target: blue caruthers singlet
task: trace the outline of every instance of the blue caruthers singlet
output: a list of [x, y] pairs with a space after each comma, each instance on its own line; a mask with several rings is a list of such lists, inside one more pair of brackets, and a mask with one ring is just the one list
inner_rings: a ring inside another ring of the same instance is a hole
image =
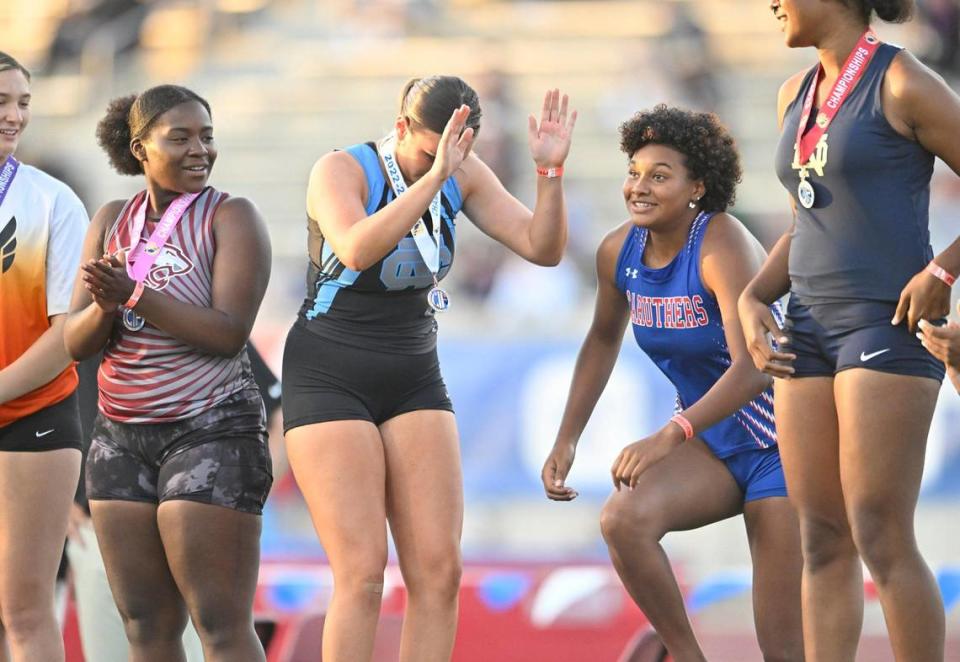
[[[904, 285], [933, 258], [928, 229], [929, 186], [935, 158], [918, 143], [904, 138], [891, 127], [884, 114], [880, 97], [885, 72], [900, 49], [883, 43], [828, 129], [825, 149], [818, 150], [825, 159], [822, 176], [812, 171], [810, 179], [817, 197], [813, 208], [808, 210], [797, 204], [796, 230], [790, 244], [789, 267], [791, 291], [807, 300], [838, 300], [853, 299], [897, 302]], [[803, 101], [815, 75], [816, 67], [806, 75], [795, 99], [786, 110], [776, 160], [778, 177], [795, 198], [799, 181], [798, 170], [793, 168], [795, 142]], [[810, 116], [812, 122], [818, 115], [815, 109]]]
[[[434, 282], [409, 232], [395, 249], [375, 264], [359, 273], [344, 267], [322, 235], [316, 222], [311, 219], [308, 223], [310, 263], [307, 278], [308, 293], [299, 315], [300, 324], [314, 333], [349, 345], [412, 353], [422, 353], [434, 349], [436, 341], [435, 322], [425, 294]], [[355, 158], [363, 169], [367, 183], [368, 195], [365, 205], [366, 213], [372, 215], [394, 199], [394, 194], [382, 171], [380, 160], [374, 142], [350, 146], [345, 151]], [[442, 186], [442, 218], [439, 280], [448, 273], [454, 257], [455, 235], [455, 218], [462, 206], [462, 194], [456, 181], [452, 176]], [[428, 212], [423, 216], [428, 229], [432, 231], [432, 221]]]
[[[680, 408], [689, 407], [701, 398], [729, 368], [731, 360], [725, 337], [720, 309], [715, 297], [704, 287], [700, 273], [700, 255], [703, 238], [713, 214], [700, 213], [691, 226], [688, 242], [669, 265], [658, 269], [647, 268], [642, 261], [647, 235], [647, 229], [631, 227], [617, 261], [617, 287], [625, 293], [629, 304], [634, 335], [638, 344], [675, 386]], [[737, 412], [699, 434], [719, 459], [744, 451], [776, 446], [772, 391], [768, 389]]]

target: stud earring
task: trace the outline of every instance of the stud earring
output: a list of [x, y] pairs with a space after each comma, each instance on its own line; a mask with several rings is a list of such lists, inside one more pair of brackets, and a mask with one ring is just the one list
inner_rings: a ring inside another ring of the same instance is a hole
[[698, 201], [698, 199], [693, 199], [688, 203], [688, 207], [691, 209], [695, 209], [697, 205]]

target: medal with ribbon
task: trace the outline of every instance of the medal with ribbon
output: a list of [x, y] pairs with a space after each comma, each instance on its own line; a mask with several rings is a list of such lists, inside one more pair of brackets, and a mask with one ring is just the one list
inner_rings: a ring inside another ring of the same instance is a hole
[[795, 146], [795, 159], [792, 167], [799, 170], [800, 181], [797, 192], [797, 199], [805, 209], [811, 209], [815, 205], [816, 193], [810, 178], [810, 168], [821, 178], [827, 159], [827, 130], [838, 112], [853, 90], [867, 68], [881, 43], [874, 32], [868, 28], [863, 34], [844, 64], [831, 92], [817, 116], [813, 126], [808, 128], [818, 84], [824, 72], [822, 64], [818, 64], [817, 71], [805, 98], [799, 122]]
[[[421, 216], [410, 231], [419, 252], [433, 279], [433, 286], [427, 294], [427, 304], [436, 312], [445, 312], [450, 306], [449, 294], [439, 286], [438, 275], [440, 268], [441, 224], [441, 194], [439, 190], [430, 203], [429, 210], [432, 226], [432, 233], [427, 230], [425, 222]], [[378, 151], [392, 189], [396, 198], [406, 192], [408, 188], [398, 165], [395, 152], [396, 134], [392, 132], [378, 146]]]
[[[130, 246], [127, 251], [126, 270], [129, 277], [137, 283], [143, 282], [148, 276], [151, 269], [176, 226], [199, 193], [182, 193], [170, 203], [145, 244], [140, 242], [146, 221], [146, 211], [150, 196], [145, 196], [143, 202], [133, 216], [130, 232]], [[122, 315], [124, 326], [131, 331], [139, 331], [145, 324], [145, 320], [131, 309], [123, 308]]]

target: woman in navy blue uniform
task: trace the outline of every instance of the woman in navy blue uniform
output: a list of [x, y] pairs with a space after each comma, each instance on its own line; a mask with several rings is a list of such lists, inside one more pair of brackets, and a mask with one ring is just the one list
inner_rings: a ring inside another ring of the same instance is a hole
[[[928, 231], [929, 184], [936, 155], [960, 173], [960, 100], [941, 79], [904, 50], [881, 42], [869, 27], [874, 15], [885, 21], [904, 21], [911, 15], [913, 0], [773, 0], [770, 6], [781, 25], [788, 48], [816, 47], [819, 62], [787, 80], [779, 92], [778, 115], [782, 131], [776, 159], [778, 176], [792, 197], [794, 225], [776, 244], [759, 274], [745, 290], [739, 305], [744, 332], [756, 366], [776, 377], [776, 420], [790, 493], [799, 515], [804, 555], [804, 636], [809, 660], [853, 661], [861, 631], [863, 611], [862, 559], [876, 584], [896, 660], [942, 660], [944, 653], [944, 610], [936, 584], [918, 549], [913, 524], [929, 428], [945, 368], [915, 337], [920, 320], [935, 324], [949, 312], [950, 286], [960, 270], [960, 241], [934, 258]], [[768, 314], [768, 304], [790, 292], [785, 328]], [[779, 351], [770, 344], [769, 335], [790, 343]]]
[[528, 260], [541, 265], [557, 265], [565, 247], [567, 228], [561, 176], [576, 116], [556, 89], [547, 93], [540, 120], [529, 118], [528, 141], [538, 176], [536, 205], [532, 211], [507, 192], [489, 168], [470, 150], [480, 126], [481, 111], [476, 93], [458, 77], [435, 76], [411, 80], [403, 89], [393, 132], [384, 139], [325, 154], [312, 169], [307, 198], [310, 264], [307, 299], [285, 345], [283, 368], [283, 407], [288, 457], [334, 574], [334, 592], [324, 623], [323, 660], [333, 662], [361, 662], [371, 658], [387, 559], [387, 522], [393, 535], [408, 596], [399, 660], [431, 662], [450, 659], [454, 640], [461, 569], [460, 542], [463, 512], [462, 484], [456, 423], [437, 360], [435, 315], [450, 303], [439, 284], [453, 263], [457, 213], [462, 211], [485, 233]]
[[743, 513], [753, 560], [755, 618], [760, 646], [767, 660], [803, 660], [799, 602], [801, 562], [796, 518], [788, 499], [775, 436], [770, 379], [755, 368], [747, 351], [736, 310], [737, 297], [765, 259], [762, 247], [738, 220], [724, 211], [732, 204], [741, 169], [734, 141], [714, 116], [661, 106], [633, 117], [621, 127], [621, 149], [630, 157], [623, 192], [630, 218], [604, 237], [597, 254], [598, 281], [594, 319], [580, 352], [560, 429], [541, 476], [548, 498], [567, 502], [578, 495], [566, 482], [581, 434], [614, 367], [628, 321], [637, 342], [677, 389], [677, 413], [652, 435], [626, 446], [613, 463], [612, 478], [616, 490], [602, 510], [601, 528], [615, 566], [628, 591], [647, 616], [676, 662], [705, 660], [684, 609], [683, 598], [659, 540], [669, 531], [688, 530]]

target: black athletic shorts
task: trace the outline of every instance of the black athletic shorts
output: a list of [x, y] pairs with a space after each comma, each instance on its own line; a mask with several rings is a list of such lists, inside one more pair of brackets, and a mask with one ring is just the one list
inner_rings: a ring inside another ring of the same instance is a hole
[[832, 376], [846, 369], [861, 368], [903, 375], [926, 377], [939, 381], [943, 379], [945, 372], [944, 364], [930, 354], [907, 328], [906, 322], [893, 326], [891, 321], [896, 309], [896, 303], [873, 301], [822, 302], [790, 295], [785, 318], [785, 330], [791, 342], [784, 350], [796, 354], [794, 377]]
[[86, 487], [88, 500], [117, 500], [159, 503], [169, 500], [186, 500], [221, 506], [248, 513], [260, 515], [272, 483], [272, 469], [267, 440], [262, 400], [257, 389], [247, 389], [231, 396], [216, 407], [190, 418], [169, 423], [129, 424], [113, 421], [100, 413], [96, 419], [86, 466]]
[[0, 428], [0, 451], [11, 452], [35, 452], [56, 450], [70, 448], [80, 450], [82, 436], [77, 394], [75, 390], [67, 398]]
[[420, 410], [454, 410], [441, 374], [436, 349], [426, 353], [408, 355], [346, 345], [317, 335], [306, 329], [298, 322], [291, 328], [285, 344], [282, 374], [284, 431], [310, 424], [341, 420], [365, 420], [378, 425], [403, 413]]

